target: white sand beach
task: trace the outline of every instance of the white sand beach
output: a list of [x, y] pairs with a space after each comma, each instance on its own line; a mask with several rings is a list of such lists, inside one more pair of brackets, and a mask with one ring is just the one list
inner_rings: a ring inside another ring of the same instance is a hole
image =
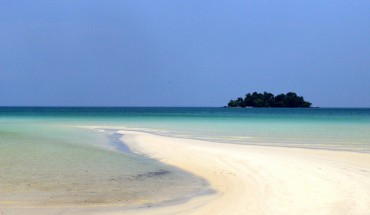
[[130, 211], [125, 211], [125, 214], [252, 214], [362, 214], [370, 214], [370, 154], [337, 151], [257, 146], [226, 144], [195, 140], [166, 137], [143, 133], [127, 131], [121, 131], [125, 135], [123, 140], [135, 152], [149, 156], [171, 165], [176, 166], [208, 180], [217, 193], [214, 195], [195, 198], [183, 204]]
[[198, 140], [167, 137], [133, 131], [122, 130], [122, 139], [132, 151], [156, 159], [167, 164], [175, 166], [207, 180], [215, 192], [214, 194], [199, 196], [193, 198], [188, 201], [174, 204], [127, 209], [127, 207], [110, 205], [93, 207], [37, 208], [2, 208], [0, 211], [5, 214], [145, 214], [239, 214], [251, 214], [255, 215], [264, 214], [315, 214], [370, 214], [370, 154], [338, 151], [257, 146], [218, 143]]

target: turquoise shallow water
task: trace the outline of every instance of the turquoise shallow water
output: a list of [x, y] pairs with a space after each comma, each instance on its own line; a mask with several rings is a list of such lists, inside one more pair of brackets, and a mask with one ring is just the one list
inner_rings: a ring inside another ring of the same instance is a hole
[[[60, 108], [2, 107], [0, 111], [0, 202], [32, 202], [36, 204], [51, 203], [59, 204], [86, 203], [128, 203], [126, 204], [164, 202], [210, 191], [205, 181], [179, 170], [162, 164], [156, 161], [130, 153], [119, 142], [114, 130], [103, 129], [110, 126], [132, 130], [144, 131], [161, 135], [201, 139], [239, 144], [249, 144], [287, 146], [370, 152], [370, 109], [240, 109], [218, 108]], [[74, 126], [100, 126], [104, 131], [84, 129]]]

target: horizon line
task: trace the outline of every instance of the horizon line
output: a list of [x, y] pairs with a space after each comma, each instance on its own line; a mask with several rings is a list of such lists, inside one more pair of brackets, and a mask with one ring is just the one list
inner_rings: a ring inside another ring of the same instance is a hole
[[[69, 105], [19, 105], [0, 105], [0, 108], [230, 108], [225, 105], [223, 106], [105, 106], [97, 105], [99, 106], [89, 105], [75, 105], [77, 106]], [[370, 108], [370, 107], [340, 107], [320, 106], [314, 106], [316, 107], [312, 107], [306, 109], [324, 108]], [[284, 109], [284, 108], [272, 107], [267, 107], [263, 108], [263, 106], [262, 109]], [[295, 108], [298, 109], [305, 109], [307, 108]], [[255, 109], [261, 109], [261, 108], [252, 108]], [[287, 109], [295, 109], [293, 108], [286, 108]], [[239, 108], [242, 109], [244, 108]]]

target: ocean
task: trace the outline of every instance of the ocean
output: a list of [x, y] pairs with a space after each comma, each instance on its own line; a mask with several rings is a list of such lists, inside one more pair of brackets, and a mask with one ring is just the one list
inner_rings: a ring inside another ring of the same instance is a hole
[[[184, 138], [197, 139], [235, 144], [263, 145], [351, 151], [370, 153], [370, 109], [352, 108], [269, 109], [211, 108], [188, 108], [92, 107], [0, 107], [0, 204], [48, 205], [99, 204], [104, 205], [117, 204], [135, 207], [183, 201], [195, 195], [200, 195], [212, 192], [206, 181], [179, 169], [163, 164], [158, 161], [131, 152], [120, 140], [119, 129], [138, 131], [167, 136]], [[89, 126], [95, 129], [84, 128]]]

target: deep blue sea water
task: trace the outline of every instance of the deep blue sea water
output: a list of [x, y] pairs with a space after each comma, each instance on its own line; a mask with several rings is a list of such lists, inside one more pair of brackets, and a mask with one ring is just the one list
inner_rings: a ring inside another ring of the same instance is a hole
[[[20, 201], [40, 203], [124, 203], [130, 204], [140, 202], [148, 204], [178, 199], [207, 191], [206, 182], [196, 177], [175, 168], [164, 165], [158, 162], [132, 153], [121, 143], [114, 129], [137, 130], [167, 136], [200, 139], [236, 144], [246, 144], [317, 148], [366, 152], [370, 152], [370, 109], [317, 108], [305, 109], [254, 109], [208, 108], [143, 108], [135, 107], [129, 108], [95, 107], [0, 107], [0, 114], [0, 201]], [[99, 126], [95, 130], [79, 128], [75, 126]], [[40, 197], [35, 199], [34, 194]]]

